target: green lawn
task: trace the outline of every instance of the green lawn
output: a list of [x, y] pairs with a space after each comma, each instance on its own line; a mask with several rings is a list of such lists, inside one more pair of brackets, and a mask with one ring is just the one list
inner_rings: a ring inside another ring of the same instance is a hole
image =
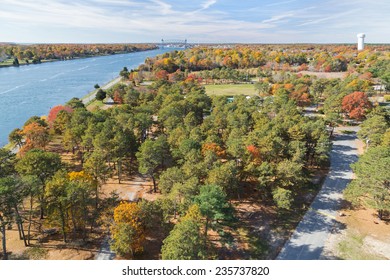
[[228, 96], [247, 95], [252, 96], [256, 95], [256, 90], [255, 92], [254, 84], [229, 84], [227, 85], [207, 85], [205, 86], [206, 90], [206, 94], [210, 96]]
[[1, 62], [0, 61], [0, 66], [9, 66], [13, 65], [13, 59], [7, 59], [5, 60]]

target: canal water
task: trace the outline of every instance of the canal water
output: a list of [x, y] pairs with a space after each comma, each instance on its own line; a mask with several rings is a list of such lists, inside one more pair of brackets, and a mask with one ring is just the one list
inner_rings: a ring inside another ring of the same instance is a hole
[[28, 118], [35, 115], [39, 116], [48, 114], [49, 110], [54, 106], [59, 104], [63, 104], [74, 97], [82, 97], [92, 91], [95, 84], [103, 85], [118, 76], [120, 71], [126, 66], [129, 69], [135, 68], [140, 64], [148, 57], [153, 57], [159, 54], [172, 50], [166, 48], [142, 52], [131, 53], [71, 60], [16, 67], [12, 67], [0, 68], [0, 147], [4, 146], [8, 141], [8, 135], [14, 128], [21, 127]]

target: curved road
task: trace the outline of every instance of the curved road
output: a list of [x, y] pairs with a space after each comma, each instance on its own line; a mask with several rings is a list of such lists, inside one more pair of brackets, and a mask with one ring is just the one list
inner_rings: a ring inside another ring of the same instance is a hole
[[349, 164], [356, 162], [358, 158], [357, 139], [356, 133], [350, 134], [343, 134], [339, 132], [342, 130], [349, 130], [354, 132], [358, 131], [359, 127], [344, 127], [335, 130], [335, 136], [330, 157], [331, 164], [330, 171], [327, 176], [320, 191], [312, 203], [310, 209], [308, 210], [290, 238], [285, 244], [277, 258], [279, 260], [316, 260], [321, 259], [324, 246], [329, 234], [342, 228], [342, 224], [338, 223], [335, 218], [342, 201], [342, 193], [348, 183], [352, 178], [353, 174]]

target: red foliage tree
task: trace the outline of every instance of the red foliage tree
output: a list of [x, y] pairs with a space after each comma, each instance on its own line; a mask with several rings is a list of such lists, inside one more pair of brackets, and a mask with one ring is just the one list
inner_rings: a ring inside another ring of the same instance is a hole
[[342, 110], [348, 114], [350, 118], [360, 120], [364, 117], [368, 109], [370, 109], [372, 106], [365, 93], [361, 92], [354, 92], [344, 97], [342, 101]]
[[60, 105], [56, 105], [58, 106], [53, 107], [50, 111], [47, 118], [47, 123], [48, 121], [49, 125], [52, 125], [57, 117], [58, 113], [61, 111], [65, 111], [70, 113], [74, 111], [73, 110], [71, 107]]
[[168, 78], [168, 72], [165, 70], [160, 70], [156, 72], [155, 75], [156, 79], [161, 80], [167, 80]]
[[123, 98], [120, 92], [119, 91], [115, 91], [113, 97], [114, 102], [118, 104], [122, 104], [124, 103]]

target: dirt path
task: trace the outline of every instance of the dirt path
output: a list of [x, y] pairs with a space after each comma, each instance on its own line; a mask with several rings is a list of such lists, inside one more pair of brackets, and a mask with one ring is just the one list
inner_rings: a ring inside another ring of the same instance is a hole
[[115, 258], [116, 254], [110, 248], [110, 237], [108, 236], [106, 236], [103, 241], [103, 242], [99, 251], [95, 256], [95, 260], [112, 260]]
[[151, 184], [148, 179], [141, 175], [137, 174], [137, 175], [127, 178], [122, 179], [120, 185], [116, 178], [111, 178], [107, 180], [105, 184], [103, 184], [101, 188], [104, 195], [109, 196], [113, 191], [119, 195], [119, 199], [125, 201], [136, 201], [140, 198], [144, 197], [144, 196], [150, 189]]
[[[148, 191], [149, 187], [149, 183], [146, 178], [141, 175], [137, 175], [126, 180], [122, 180], [120, 185], [117, 180], [109, 179], [102, 187], [103, 192], [107, 195], [113, 191], [117, 192], [121, 200], [133, 202], [136, 201], [144, 195], [142, 194]], [[103, 242], [99, 251], [95, 256], [95, 260], [113, 260], [116, 255], [110, 248], [110, 237], [106, 236], [103, 241]]]

